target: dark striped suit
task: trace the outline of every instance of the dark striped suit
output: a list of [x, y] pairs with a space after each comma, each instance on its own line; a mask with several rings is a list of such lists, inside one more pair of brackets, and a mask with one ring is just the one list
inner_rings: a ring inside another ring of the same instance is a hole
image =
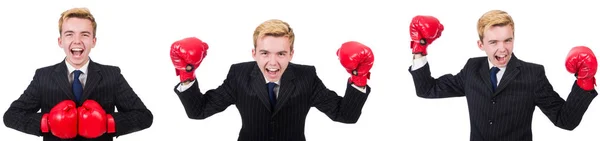
[[[106, 134], [95, 139], [86, 139], [79, 136], [72, 140], [92, 140], [111, 141], [115, 137], [142, 130], [150, 127], [153, 121], [153, 116], [133, 90], [122, 75], [118, 67], [98, 64], [90, 60], [86, 85], [84, 89], [81, 102], [77, 103], [78, 108], [87, 99], [91, 99], [97, 101], [103, 108], [107, 114], [112, 114], [116, 124], [116, 133]], [[49, 112], [54, 105], [64, 100], [71, 100], [75, 101], [68, 78], [67, 66], [64, 61], [55, 65], [37, 69], [32, 81], [22, 95], [12, 103], [4, 115], [4, 124], [8, 127], [32, 135], [43, 136], [44, 141], [61, 140], [50, 133], [41, 133], [40, 127], [42, 115]], [[115, 113], [115, 107], [120, 111]], [[36, 112], [41, 109], [41, 113]]]
[[175, 90], [181, 101], [189, 118], [194, 119], [203, 119], [220, 112], [224, 110], [230, 105], [235, 104], [242, 118], [242, 127], [239, 134], [238, 141], [305, 141], [304, 133], [305, 119], [311, 107], [315, 107], [319, 110], [327, 115], [332, 120], [344, 123], [356, 123], [360, 116], [362, 108], [367, 98], [371, 88], [367, 86], [367, 93], [365, 94], [354, 88], [349, 83], [344, 97], [340, 97], [334, 92], [326, 88], [317, 75], [314, 67], [290, 63], [282, 76], [281, 80], [277, 105], [272, 110], [269, 101], [265, 79], [256, 63], [252, 61], [232, 65], [226, 78], [222, 84], [218, 88], [209, 90], [204, 94], [201, 93], [196, 82], [188, 89], [180, 93], [175, 87]]
[[537, 105], [555, 126], [568, 130], [572, 130], [578, 126], [585, 112], [592, 101], [598, 94], [596, 90], [590, 92], [586, 92], [574, 83], [571, 92], [566, 101], [556, 93], [546, 77], [544, 67], [541, 65], [525, 62], [519, 59], [513, 55], [508, 64], [506, 71], [501, 79], [496, 92], [492, 92], [492, 86], [490, 81], [489, 64], [486, 57], [471, 58], [457, 75], [446, 74], [436, 79], [431, 76], [428, 64], [414, 71], [409, 70], [413, 77], [417, 95], [424, 98], [440, 98], [466, 96], [468, 104], [470, 119], [471, 131], [470, 135], [471, 141], [532, 141], [532, 135], [531, 127], [532, 123], [532, 116]]

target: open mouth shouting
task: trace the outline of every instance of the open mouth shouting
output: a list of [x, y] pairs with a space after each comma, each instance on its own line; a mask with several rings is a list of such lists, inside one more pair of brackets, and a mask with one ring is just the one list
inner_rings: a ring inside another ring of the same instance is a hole
[[71, 53], [73, 58], [78, 58], [76, 59], [82, 58], [83, 52], [86, 50], [82, 47], [72, 47], [70, 50]]
[[496, 61], [500, 64], [506, 64], [508, 58], [509, 57], [505, 54], [501, 55], [495, 55], [495, 57]]
[[268, 74], [270, 78], [274, 78], [278, 76], [277, 75], [280, 70], [279, 68], [266, 68], [265, 70], [267, 74]]

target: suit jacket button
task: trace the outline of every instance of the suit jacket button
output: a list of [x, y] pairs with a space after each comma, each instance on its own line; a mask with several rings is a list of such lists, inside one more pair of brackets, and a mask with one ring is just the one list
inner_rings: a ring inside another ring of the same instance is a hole
[[491, 120], [489, 120], [489, 124], [492, 125], [493, 123], [493, 121]]
[[492, 104], [495, 104], [496, 103], [495, 99], [493, 99], [491, 100]]

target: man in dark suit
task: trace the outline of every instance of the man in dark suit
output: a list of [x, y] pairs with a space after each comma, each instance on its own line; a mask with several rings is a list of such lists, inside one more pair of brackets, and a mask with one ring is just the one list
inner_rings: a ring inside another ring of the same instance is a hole
[[[133, 90], [122, 75], [119, 68], [114, 66], [103, 65], [92, 61], [88, 56], [96, 41], [96, 20], [87, 8], [73, 8], [62, 13], [59, 22], [59, 30], [60, 36], [58, 40], [59, 46], [65, 51], [66, 57], [62, 62], [54, 65], [37, 69], [32, 81], [22, 95], [12, 103], [4, 115], [4, 124], [8, 127], [31, 135], [42, 136], [44, 141], [61, 140], [94, 140], [109, 141], [116, 137], [149, 128], [153, 121], [153, 116]], [[116, 107], [119, 112], [114, 112]], [[41, 109], [41, 113], [36, 112]]]
[[583, 47], [576, 47], [569, 54], [567, 62], [567, 68], [572, 73], [576, 73], [578, 80], [574, 85], [566, 101], [555, 92], [545, 75], [545, 71], [542, 65], [526, 62], [519, 59], [512, 53], [514, 32], [514, 24], [512, 18], [505, 11], [493, 10], [486, 13], [479, 19], [478, 26], [479, 38], [478, 45], [481, 50], [486, 52], [487, 57], [477, 57], [469, 59], [463, 69], [457, 75], [447, 74], [435, 79], [431, 75], [429, 65], [426, 60], [426, 47], [441, 35], [443, 27], [435, 17], [418, 15], [414, 18], [411, 24], [411, 36], [413, 40], [411, 46], [414, 56], [414, 63], [409, 69], [414, 81], [417, 95], [423, 98], [441, 98], [466, 96], [468, 104], [471, 128], [470, 141], [532, 141], [531, 121], [536, 106], [538, 106], [554, 125], [563, 129], [572, 130], [578, 126], [587, 108], [598, 93], [593, 87], [595, 71], [598, 63], [589, 48]]
[[366, 84], [374, 59], [370, 48], [357, 42], [350, 42], [344, 43], [337, 53], [341, 63], [352, 75], [349, 79], [344, 98], [326, 88], [317, 75], [313, 66], [290, 63], [294, 52], [293, 48], [294, 36], [292, 28], [285, 22], [275, 19], [266, 21], [257, 27], [254, 33], [254, 48], [251, 53], [255, 61], [232, 64], [226, 79], [218, 88], [209, 90], [203, 95], [198, 87], [194, 72], [206, 54], [207, 44], [196, 38], [192, 37], [177, 41], [172, 45], [171, 56], [177, 73], [180, 77], [181, 83], [176, 85], [174, 90], [179, 97], [189, 118], [194, 119], [204, 119], [224, 110], [234, 103], [242, 116], [242, 127], [239, 134], [238, 141], [305, 141], [304, 133], [305, 119], [311, 107], [315, 107], [333, 120], [344, 123], [356, 123], [360, 116], [362, 108], [370, 92], [370, 87]]

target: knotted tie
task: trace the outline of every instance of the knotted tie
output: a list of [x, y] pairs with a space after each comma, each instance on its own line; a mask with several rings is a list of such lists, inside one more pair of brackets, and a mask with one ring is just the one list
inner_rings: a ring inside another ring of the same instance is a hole
[[497, 87], [497, 75], [496, 75], [499, 71], [500, 69], [496, 67], [492, 67], [491, 69], [490, 76], [491, 81], [493, 90], [495, 93], [495, 91]]
[[72, 73], [74, 73], [74, 77], [72, 85], [72, 89], [75, 96], [76, 101], [79, 102], [80, 99], [83, 91], [83, 88], [81, 82], [79, 81], [79, 77], [82, 72], [83, 71], [77, 70], [76, 70]]
[[272, 110], [274, 108], [277, 102], [276, 96], [274, 90], [274, 89], [276, 85], [275, 83], [271, 82], [270, 82], [267, 84], [268, 88], [268, 92], [270, 100]]

